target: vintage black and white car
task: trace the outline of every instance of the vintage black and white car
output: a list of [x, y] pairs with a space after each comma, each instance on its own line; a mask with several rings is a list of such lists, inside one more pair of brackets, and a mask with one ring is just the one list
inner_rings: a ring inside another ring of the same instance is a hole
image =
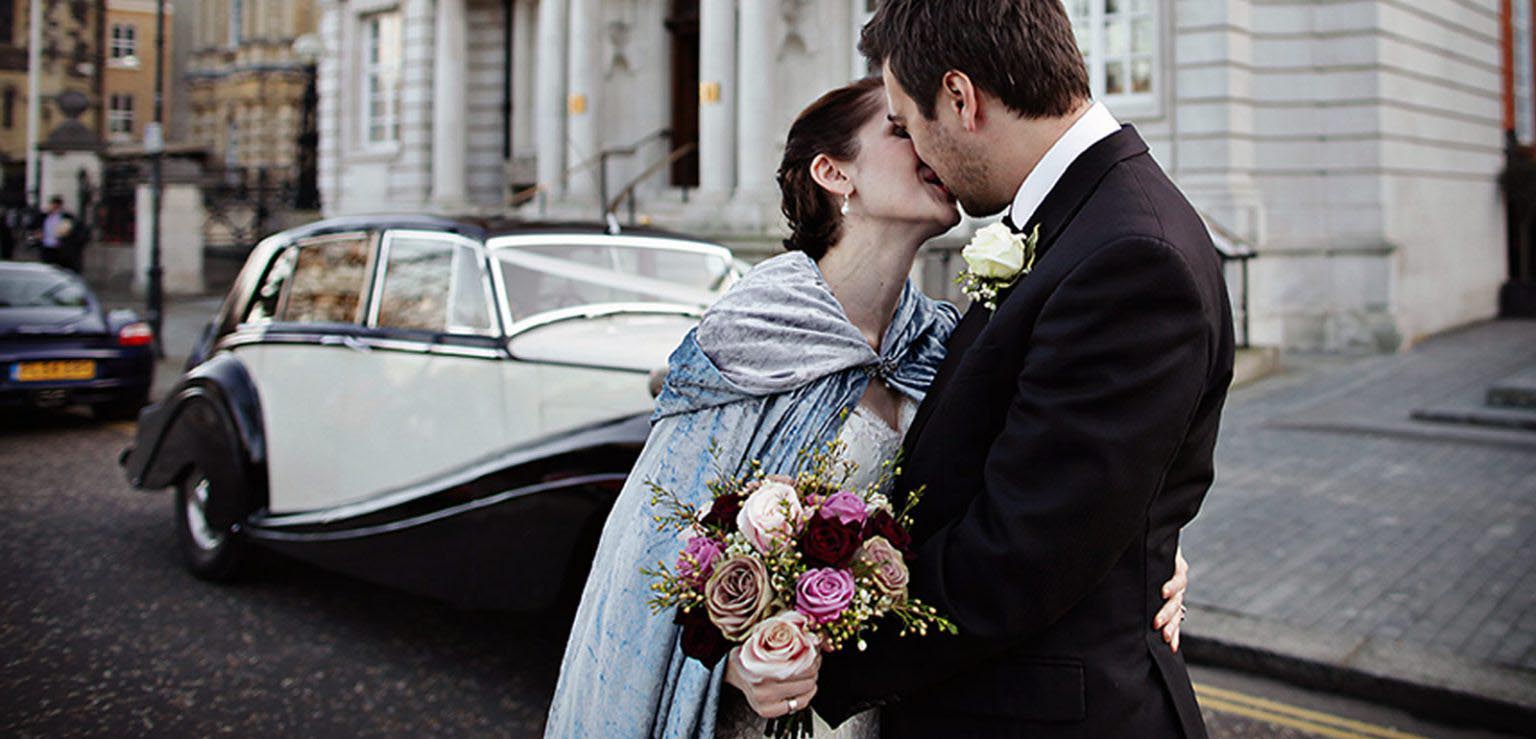
[[208, 580], [232, 577], [258, 545], [359, 577], [475, 607], [534, 609], [555, 604], [583, 580], [602, 521], [648, 433], [653, 374], [710, 303], [741, 275], [741, 265], [720, 245], [653, 231], [609, 233], [595, 226], [530, 226], [495, 230], [429, 217], [331, 219], [271, 236], [257, 245], [188, 362], [187, 372], [162, 400], [145, 409], [123, 463], [131, 484], [149, 490], [174, 487], [179, 543], [191, 572]]

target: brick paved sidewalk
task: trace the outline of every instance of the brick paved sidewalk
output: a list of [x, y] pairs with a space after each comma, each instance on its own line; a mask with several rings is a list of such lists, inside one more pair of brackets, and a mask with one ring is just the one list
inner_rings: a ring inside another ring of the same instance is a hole
[[1536, 321], [1485, 323], [1432, 339], [1406, 354], [1355, 359], [1287, 358], [1287, 372], [1233, 392], [1217, 452], [1218, 478], [1202, 512], [1183, 537], [1184, 550], [1193, 567], [1192, 616], [1186, 632], [1196, 640], [1193, 660], [1202, 656], [1206, 641], [1390, 677], [1536, 708], [1536, 432], [1438, 425], [1410, 419], [1413, 409], [1474, 403], [1488, 385], [1525, 367], [1536, 366]]

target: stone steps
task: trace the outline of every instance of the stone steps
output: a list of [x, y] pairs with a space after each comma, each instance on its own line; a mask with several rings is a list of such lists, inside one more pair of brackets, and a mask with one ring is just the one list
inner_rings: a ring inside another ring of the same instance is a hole
[[1526, 431], [1536, 432], [1536, 367], [1528, 367], [1508, 376], [1490, 385], [1482, 399], [1483, 405], [1476, 405], [1476, 399], [1461, 405], [1448, 404], [1413, 410], [1410, 415], [1415, 421], [1468, 425], [1494, 429]]
[[1490, 407], [1526, 409], [1536, 411], [1536, 367], [1531, 367], [1516, 373], [1497, 382], [1488, 389], [1486, 402]]
[[1414, 420], [1438, 423], [1460, 424], [1499, 429], [1527, 431], [1536, 431], [1536, 409], [1525, 410], [1521, 409], [1482, 407], [1437, 407], [1413, 410], [1411, 416]]

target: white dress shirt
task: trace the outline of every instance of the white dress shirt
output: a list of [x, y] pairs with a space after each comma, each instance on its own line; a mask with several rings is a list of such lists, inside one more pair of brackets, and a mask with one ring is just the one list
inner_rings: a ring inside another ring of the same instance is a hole
[[60, 245], [61, 239], [60, 228], [64, 221], [63, 212], [54, 212], [46, 215], [43, 223], [42, 234], [42, 246], [49, 248], [54, 248]]
[[1055, 142], [1024, 180], [1014, 198], [1008, 216], [1018, 228], [1024, 228], [1044, 200], [1073, 162], [1095, 144], [1120, 130], [1120, 123], [1102, 102], [1095, 101], [1085, 113]]

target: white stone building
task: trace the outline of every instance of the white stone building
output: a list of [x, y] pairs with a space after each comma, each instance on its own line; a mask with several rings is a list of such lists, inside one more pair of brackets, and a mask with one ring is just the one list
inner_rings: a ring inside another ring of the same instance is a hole
[[[1497, 185], [1505, 128], [1530, 125], [1532, 115], [1510, 116], [1501, 75], [1519, 75], [1520, 107], [1531, 108], [1529, 0], [1515, 0], [1513, 20], [1498, 0], [1066, 0], [1091, 67], [1094, 90], [1121, 118], [1136, 124], [1162, 164], [1211, 220], [1259, 249], [1251, 278], [1252, 341], [1294, 348], [1394, 348], [1445, 328], [1492, 315], [1506, 270], [1504, 217]], [[321, 0], [321, 188], [328, 213], [424, 211], [592, 219], [632, 181], [634, 212], [662, 226], [719, 237], [748, 252], [772, 250], [779, 233], [774, 175], [784, 134], [795, 113], [818, 94], [865, 72], [854, 42], [877, 0]], [[1512, 66], [1500, 50], [1512, 27], [1517, 52]], [[668, 154], [696, 141], [675, 163]]]

